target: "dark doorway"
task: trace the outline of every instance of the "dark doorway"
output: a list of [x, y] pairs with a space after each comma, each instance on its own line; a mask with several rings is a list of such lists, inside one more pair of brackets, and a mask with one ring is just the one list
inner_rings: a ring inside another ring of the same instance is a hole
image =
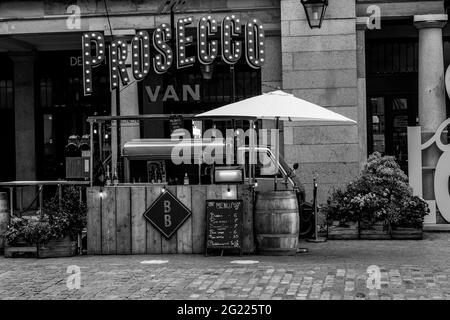
[[368, 136], [368, 147], [369, 153], [377, 151], [383, 154], [395, 156], [402, 169], [407, 173], [407, 126], [416, 125], [417, 117], [417, 110], [416, 97], [412, 94], [390, 94], [388, 95], [376, 96], [368, 97], [368, 128], [370, 134]]
[[0, 71], [1, 69], [0, 78], [0, 146], [3, 151], [0, 160], [0, 181], [8, 181], [15, 180], [15, 132], [14, 99], [13, 76], [13, 64], [6, 54], [0, 56]]
[[407, 141], [407, 127], [417, 125], [418, 115], [418, 38], [387, 38], [385, 39], [367, 39], [366, 50], [367, 94], [367, 104], [368, 154], [377, 151], [384, 155], [393, 155], [406, 173], [408, 166]]

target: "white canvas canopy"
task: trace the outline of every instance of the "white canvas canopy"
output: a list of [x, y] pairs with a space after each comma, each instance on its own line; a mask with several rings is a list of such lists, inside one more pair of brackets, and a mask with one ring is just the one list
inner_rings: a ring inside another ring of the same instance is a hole
[[350, 124], [357, 122], [346, 117], [322, 107], [294, 96], [294, 95], [278, 90], [226, 105], [200, 114], [195, 117], [208, 118], [251, 118], [272, 120], [301, 121], [320, 121], [343, 122]]
[[[294, 96], [294, 95], [278, 90], [223, 106], [197, 115], [198, 118], [221, 119], [247, 119], [251, 121], [257, 119], [276, 120], [276, 127], [278, 130], [278, 120], [291, 121], [313, 121], [329, 123], [337, 122], [344, 124], [355, 124], [357, 122], [346, 117], [322, 107]], [[254, 150], [254, 141], [249, 141], [250, 150]], [[277, 143], [275, 153], [278, 158], [278, 143]], [[276, 191], [276, 174], [274, 177]]]

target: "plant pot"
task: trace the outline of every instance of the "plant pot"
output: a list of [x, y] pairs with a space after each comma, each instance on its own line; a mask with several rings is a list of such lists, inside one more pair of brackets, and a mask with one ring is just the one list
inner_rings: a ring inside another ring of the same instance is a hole
[[386, 240], [391, 239], [391, 233], [390, 235], [388, 224], [384, 223], [386, 222], [380, 221], [382, 222], [377, 222], [373, 225], [369, 225], [364, 223], [360, 223], [360, 239], [367, 240]]
[[37, 256], [37, 246], [33, 244], [27, 242], [22, 238], [20, 238], [13, 243], [6, 242], [5, 240], [5, 245], [4, 254], [5, 258], [36, 258]]
[[333, 222], [328, 228], [328, 234], [327, 238], [330, 240], [353, 240], [358, 239], [358, 224], [354, 222], [350, 222], [345, 226], [341, 226], [340, 227], [339, 222]]
[[70, 257], [76, 255], [77, 246], [77, 242], [71, 240], [70, 235], [60, 239], [52, 240], [44, 244], [38, 244], [38, 258], [49, 258], [66, 257]]
[[403, 240], [419, 240], [423, 239], [423, 229], [421, 228], [405, 227], [396, 227], [392, 229], [392, 239]]

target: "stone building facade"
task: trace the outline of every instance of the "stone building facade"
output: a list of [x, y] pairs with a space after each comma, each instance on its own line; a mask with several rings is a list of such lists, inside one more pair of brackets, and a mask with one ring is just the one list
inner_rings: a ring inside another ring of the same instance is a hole
[[[195, 21], [208, 13], [220, 19], [229, 14], [236, 14], [244, 21], [249, 17], [257, 17], [264, 23], [266, 34], [267, 61], [260, 72], [260, 92], [268, 92], [278, 87], [298, 97], [321, 105], [357, 121], [357, 125], [285, 122], [282, 127], [282, 152], [289, 163], [300, 162], [300, 174], [310, 196], [314, 176], [319, 181], [319, 202], [323, 203], [332, 189], [343, 185], [357, 176], [369, 153], [376, 150], [404, 158], [406, 124], [420, 123], [427, 132], [433, 132], [448, 114], [443, 75], [450, 62], [450, 47], [446, 37], [450, 34], [450, 27], [446, 26], [446, 4], [441, 0], [414, 1], [330, 0], [321, 29], [310, 29], [300, 0], [192, 0], [176, 16], [193, 16]], [[46, 177], [41, 173], [46, 160], [42, 133], [45, 121], [41, 110], [44, 91], [42, 69], [60, 67], [47, 54], [64, 55], [75, 61], [81, 50], [80, 35], [86, 31], [100, 31], [106, 35], [130, 36], [140, 29], [153, 29], [163, 22], [168, 22], [168, 15], [155, 13], [161, 1], [106, 1], [109, 13], [105, 13], [105, 1], [63, 1], [1, 1], [0, 6], [0, 52], [3, 70], [11, 70], [1, 77], [5, 99], [0, 100], [4, 123], [15, 123], [3, 137], [1, 143], [9, 148], [2, 164], [4, 171], [1, 180], [33, 180]], [[143, 113], [139, 85], [134, 83], [121, 90], [120, 115]], [[115, 96], [106, 91], [98, 100], [87, 101], [85, 105], [100, 104], [106, 113], [117, 114]], [[80, 24], [70, 26], [69, 19], [78, 17], [68, 10], [69, 5], [77, 5], [80, 10]], [[370, 21], [378, 9], [380, 14], [381, 29], [373, 28]], [[130, 138], [139, 136], [139, 130], [131, 130], [127, 133]], [[55, 125], [51, 130], [56, 140], [59, 129]], [[266, 120], [262, 127], [273, 127], [273, 123]], [[59, 107], [69, 104], [60, 100]], [[8, 105], [8, 94], [13, 103]]]

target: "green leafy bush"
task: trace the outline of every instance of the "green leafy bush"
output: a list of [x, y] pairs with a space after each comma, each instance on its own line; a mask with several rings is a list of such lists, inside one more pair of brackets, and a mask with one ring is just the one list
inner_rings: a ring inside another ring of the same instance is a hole
[[414, 227], [421, 228], [424, 216], [429, 212], [427, 204], [424, 200], [412, 194], [412, 190], [409, 185], [407, 177], [395, 161], [394, 157], [386, 156], [382, 156], [377, 151], [369, 157], [369, 159], [361, 174], [355, 181], [351, 182], [342, 190], [335, 190], [329, 199], [324, 209], [328, 222], [335, 221], [339, 221], [342, 226], [349, 222], [361, 222], [367, 225], [370, 225], [380, 221], [385, 222], [392, 227]]
[[80, 200], [79, 190], [76, 188], [71, 186], [64, 189], [61, 200], [61, 208], [58, 200], [58, 196], [56, 196], [48, 202], [45, 209], [49, 223], [55, 228], [55, 236], [60, 235], [64, 236], [69, 235], [73, 239], [75, 239], [77, 235], [81, 233], [86, 224], [86, 216], [87, 208], [85, 203]]
[[74, 187], [67, 187], [63, 192], [60, 203], [57, 195], [46, 203], [44, 209], [36, 216], [32, 216], [16, 217], [12, 218], [5, 234], [6, 239], [10, 244], [22, 239], [30, 244], [45, 243], [50, 240], [59, 239], [69, 235], [73, 241], [86, 225], [86, 206], [79, 198], [79, 191]]

